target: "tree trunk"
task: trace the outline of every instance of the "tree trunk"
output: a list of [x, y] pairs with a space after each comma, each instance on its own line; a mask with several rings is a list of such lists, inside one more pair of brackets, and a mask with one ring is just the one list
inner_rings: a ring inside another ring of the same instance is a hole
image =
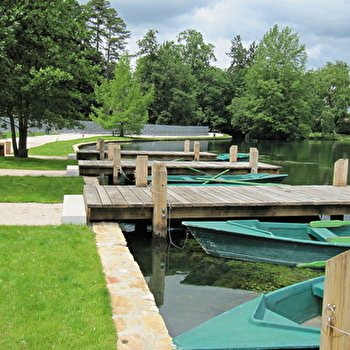
[[26, 118], [22, 117], [20, 117], [19, 120], [19, 136], [18, 149], [18, 153], [17, 157], [22, 158], [28, 158], [27, 142], [28, 124]]
[[12, 113], [11, 115], [9, 115], [11, 131], [12, 145], [15, 158], [16, 157], [18, 157], [18, 149], [16, 135], [16, 131], [15, 120], [13, 116], [12, 117]]

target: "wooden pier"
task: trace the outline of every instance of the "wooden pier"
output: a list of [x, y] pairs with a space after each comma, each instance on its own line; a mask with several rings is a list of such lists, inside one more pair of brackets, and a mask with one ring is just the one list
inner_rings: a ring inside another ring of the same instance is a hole
[[[194, 160], [194, 152], [176, 151], [151, 151], [129, 150], [121, 150], [121, 158], [126, 159], [135, 159], [139, 156], [147, 156], [151, 160], [166, 160], [170, 161], [174, 160], [179, 159], [186, 161], [190, 161]], [[100, 151], [96, 150], [86, 150], [82, 149], [76, 151], [76, 156], [78, 160], [88, 160], [99, 159], [100, 155]], [[200, 152], [199, 155], [201, 160], [206, 161], [215, 161], [217, 158], [217, 154], [208, 152]], [[108, 152], [106, 149], [104, 152], [104, 158], [108, 158]]]
[[[336, 215], [350, 214], [350, 186], [300, 186], [277, 185], [271, 186], [167, 186], [167, 207], [163, 211], [167, 219], [223, 218], [252, 217], [291, 216]], [[154, 205], [152, 199], [152, 187], [122, 186], [98, 186], [86, 185], [84, 189], [84, 197], [89, 221], [106, 221], [152, 219]]]
[[[192, 175], [199, 174], [193, 169], [210, 174], [216, 175], [227, 169], [229, 170], [225, 175], [236, 174], [245, 174], [251, 172], [251, 166], [249, 162], [213, 162], [199, 161], [195, 162], [177, 161], [171, 161], [169, 162], [162, 162], [167, 168], [168, 175]], [[79, 174], [83, 176], [113, 175], [113, 161], [103, 160], [79, 160], [78, 164], [79, 166]], [[262, 173], [279, 174], [281, 167], [273, 165], [258, 162], [258, 172]], [[121, 171], [127, 175], [134, 175], [136, 167], [136, 162], [134, 161], [121, 160]], [[148, 161], [148, 173], [150, 176], [152, 166], [155, 161]]]

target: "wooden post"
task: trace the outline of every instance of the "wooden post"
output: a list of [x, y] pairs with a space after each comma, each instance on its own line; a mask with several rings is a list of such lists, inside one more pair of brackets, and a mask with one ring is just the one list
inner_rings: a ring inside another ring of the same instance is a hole
[[237, 162], [237, 160], [238, 146], [236, 145], [232, 145], [230, 148], [230, 162]]
[[339, 160], [335, 162], [334, 168], [333, 185], [334, 186], [346, 186], [347, 184], [348, 170], [348, 159], [339, 159]]
[[5, 144], [5, 155], [7, 154], [11, 154], [11, 141], [6, 141]]
[[162, 237], [166, 237], [167, 221], [167, 170], [165, 164], [157, 162], [152, 164], [152, 190], [153, 212], [153, 216], [152, 227], [153, 235]]
[[146, 187], [148, 183], [148, 156], [137, 156], [136, 160], [135, 177], [135, 183], [137, 187]]
[[121, 168], [121, 149], [120, 145], [114, 145], [113, 150], [113, 184], [117, 184], [119, 181], [119, 172]]
[[184, 151], [186, 152], [190, 152], [190, 140], [185, 140], [184, 145]]
[[105, 144], [104, 139], [99, 138], [97, 142], [97, 148], [99, 152], [99, 160], [104, 160], [105, 157], [104, 142]]
[[194, 161], [199, 161], [200, 159], [200, 143], [199, 141], [195, 141], [194, 144]]
[[108, 144], [108, 160], [111, 161], [113, 160], [114, 144], [110, 142]]
[[249, 165], [251, 169], [251, 173], [258, 173], [258, 152], [257, 148], [250, 148], [249, 163]]
[[349, 335], [350, 327], [350, 319], [349, 315], [350, 311], [350, 251], [347, 251], [327, 261], [325, 273], [325, 284], [323, 302], [322, 325], [320, 350], [341, 350], [350, 349], [350, 339]]

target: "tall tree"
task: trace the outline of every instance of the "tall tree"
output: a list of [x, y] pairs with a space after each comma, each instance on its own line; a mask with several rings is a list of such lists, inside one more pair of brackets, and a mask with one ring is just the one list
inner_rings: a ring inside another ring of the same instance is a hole
[[298, 35], [294, 33], [287, 27], [280, 30], [276, 24], [263, 38], [259, 44], [255, 54], [254, 60], [245, 77], [246, 89], [243, 97], [233, 100], [231, 105], [232, 121], [233, 126], [249, 137], [262, 138], [295, 139], [306, 137], [310, 130], [310, 109], [308, 103], [310, 98], [305, 77], [306, 54], [304, 45], [300, 45]]
[[323, 101], [323, 108], [321, 114], [317, 117], [320, 121], [322, 132], [331, 132], [335, 135], [339, 126], [348, 116], [348, 110], [350, 106], [350, 69], [348, 63], [341, 61], [337, 61], [334, 63], [329, 62], [324, 66], [313, 73], [316, 75], [316, 95]]
[[110, 129], [122, 136], [127, 132], [132, 133], [139, 134], [143, 124], [147, 122], [148, 115], [147, 114], [148, 107], [152, 101], [153, 97], [153, 88], [146, 92], [142, 91], [138, 76], [138, 72], [131, 72], [130, 61], [128, 55], [121, 56], [114, 73], [114, 78], [110, 80], [106, 80], [100, 85], [96, 87], [95, 91], [100, 107], [93, 107], [94, 113], [91, 118], [105, 128]]
[[103, 55], [106, 65], [107, 75], [113, 71], [115, 64], [121, 55], [125, 53], [125, 49], [127, 41], [130, 37], [130, 32], [127, 28], [123, 19], [118, 16], [118, 12], [113, 8], [111, 8], [110, 2], [106, 0], [91, 0], [83, 7], [87, 12], [89, 17], [88, 26], [92, 33], [93, 39], [92, 43], [97, 50]]
[[[12, 1], [4, 0], [0, 6], [0, 69], [1, 73], [0, 106], [0, 115], [8, 118], [11, 128], [14, 153], [16, 157], [27, 157], [27, 133], [29, 127], [72, 127], [76, 125], [76, 121], [91, 100], [90, 95], [93, 91], [93, 86], [98, 70], [92, 64], [94, 53], [89, 43], [90, 38], [86, 26], [86, 19], [77, 0], [56, 0], [52, 1], [34, 0], [28, 1], [24, 0]], [[18, 129], [19, 139], [17, 144], [16, 133]]]

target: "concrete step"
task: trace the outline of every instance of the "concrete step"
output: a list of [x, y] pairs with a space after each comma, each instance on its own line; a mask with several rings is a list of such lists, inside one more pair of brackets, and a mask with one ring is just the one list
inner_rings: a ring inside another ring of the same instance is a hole
[[77, 165], [67, 165], [66, 174], [67, 177], [79, 176], [79, 166]]
[[63, 203], [62, 216], [62, 224], [66, 224], [85, 225], [87, 221], [86, 209], [83, 195], [64, 195]]

